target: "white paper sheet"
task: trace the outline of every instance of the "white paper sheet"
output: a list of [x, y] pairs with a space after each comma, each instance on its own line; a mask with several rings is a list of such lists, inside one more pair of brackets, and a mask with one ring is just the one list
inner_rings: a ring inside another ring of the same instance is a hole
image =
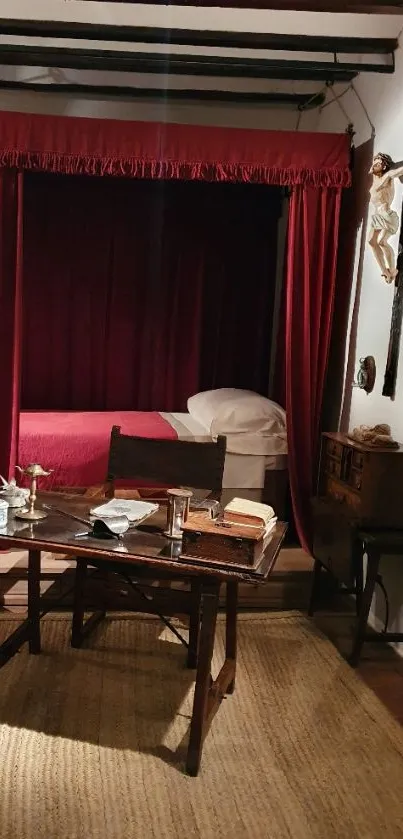
[[110, 518], [112, 516], [126, 516], [130, 523], [138, 523], [157, 511], [159, 505], [154, 503], [125, 499], [120, 499], [112, 499], [106, 503], [98, 506], [91, 510], [91, 515], [104, 519]]

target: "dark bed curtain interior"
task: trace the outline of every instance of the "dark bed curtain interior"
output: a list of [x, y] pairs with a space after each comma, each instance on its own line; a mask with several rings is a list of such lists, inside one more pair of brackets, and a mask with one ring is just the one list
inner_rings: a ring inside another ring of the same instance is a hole
[[188, 396], [197, 391], [222, 386], [246, 387], [267, 394], [276, 264], [277, 225], [283, 195], [281, 188], [257, 185], [170, 181], [150, 181], [26, 173], [24, 187], [24, 226], [22, 407], [30, 409], [131, 410], [183, 410]]

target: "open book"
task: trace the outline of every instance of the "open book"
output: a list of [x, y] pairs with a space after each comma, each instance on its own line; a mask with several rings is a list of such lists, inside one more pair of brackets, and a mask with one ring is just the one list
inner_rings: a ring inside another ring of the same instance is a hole
[[125, 499], [115, 498], [90, 510], [90, 514], [99, 518], [107, 520], [108, 518], [116, 516], [126, 516], [131, 524], [138, 524], [143, 521], [159, 509], [159, 505], [155, 503]]
[[277, 518], [272, 507], [262, 503], [252, 501], [248, 499], [235, 498], [225, 506], [223, 513], [223, 520], [229, 523], [242, 525], [260, 528], [264, 528], [266, 532], [272, 528], [276, 522]]

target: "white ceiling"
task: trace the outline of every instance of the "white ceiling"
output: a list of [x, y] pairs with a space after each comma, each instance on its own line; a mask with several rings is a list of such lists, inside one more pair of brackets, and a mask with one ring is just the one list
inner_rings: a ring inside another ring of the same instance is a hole
[[121, 25], [170, 27], [205, 30], [210, 29], [237, 31], [284, 33], [303, 35], [318, 35], [374, 37], [397, 37], [402, 27], [402, 18], [398, 15], [341, 14], [270, 10], [214, 8], [200, 7], [99, 2], [84, 0], [13, 0], [0, 0], [0, 18], [99, 23]]
[[[249, 32], [346, 37], [397, 38], [402, 26], [403, 18], [398, 15], [342, 14], [284, 11], [150, 5], [102, 2], [88, 2], [84, 0], [6, 0], [0, 0], [0, 18], [77, 23], [106, 24], [236, 32]], [[242, 91], [247, 92], [318, 92], [324, 88], [324, 81], [312, 82], [240, 78], [193, 77], [189, 75], [129, 73], [24, 66], [22, 56], [20, 66], [0, 66], [0, 79], [11, 82], [29, 82], [42, 85], [63, 84], [121, 85], [127, 87]], [[170, 56], [180, 54], [275, 59], [333, 62], [334, 58], [332, 54], [259, 50], [241, 50], [183, 46], [40, 38], [0, 36], [0, 45], [43, 46], [87, 49], [106, 49], [136, 53], [158, 53]], [[366, 56], [338, 55], [341, 64], [347, 61], [358, 63], [367, 60]], [[387, 58], [371, 55], [370, 62], [386, 62]]]

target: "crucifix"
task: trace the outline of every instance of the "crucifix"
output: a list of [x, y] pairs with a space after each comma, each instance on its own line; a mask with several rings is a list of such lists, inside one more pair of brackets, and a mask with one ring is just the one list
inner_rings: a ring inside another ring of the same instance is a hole
[[401, 254], [403, 247], [402, 231], [401, 230], [399, 244], [399, 253], [397, 261], [397, 273], [394, 283], [394, 291], [388, 351], [382, 394], [393, 399], [395, 395], [396, 382], [398, 365], [400, 342], [403, 313], [403, 267]]
[[398, 214], [391, 206], [395, 196], [395, 190], [394, 179], [403, 177], [403, 166], [393, 168], [394, 164], [390, 156], [380, 152], [374, 158], [370, 173], [374, 177], [370, 191], [370, 199], [373, 206], [373, 212], [371, 217], [368, 241], [373, 251], [376, 260], [381, 270], [381, 274], [387, 283], [393, 283], [398, 273], [393, 249], [389, 243], [390, 237], [398, 232], [400, 220]]
[[403, 234], [400, 230], [398, 257], [396, 261], [394, 252], [389, 242], [390, 237], [397, 233], [400, 223], [399, 215], [391, 206], [395, 196], [395, 179], [403, 177], [403, 166], [395, 167], [389, 154], [379, 153], [374, 158], [370, 173], [373, 177], [370, 193], [370, 197], [373, 209], [368, 240], [380, 269], [383, 279], [389, 284], [394, 284], [394, 292], [387, 361], [382, 394], [393, 399], [395, 391], [403, 313], [403, 266], [401, 254], [403, 247]]

